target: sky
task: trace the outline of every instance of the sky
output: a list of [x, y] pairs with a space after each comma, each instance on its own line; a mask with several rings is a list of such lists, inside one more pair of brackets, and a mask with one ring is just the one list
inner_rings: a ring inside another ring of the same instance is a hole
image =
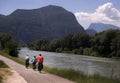
[[107, 24], [112, 24], [120, 27], [120, 0], [0, 0], [0, 14], [7, 15], [11, 14], [11, 13], [17, 9], [34, 9], [43, 7], [49, 5], [53, 5], [60, 6], [66, 9], [67, 10], [72, 12], [75, 16], [77, 20], [85, 29], [89, 27], [88, 26], [92, 23], [101, 22]]

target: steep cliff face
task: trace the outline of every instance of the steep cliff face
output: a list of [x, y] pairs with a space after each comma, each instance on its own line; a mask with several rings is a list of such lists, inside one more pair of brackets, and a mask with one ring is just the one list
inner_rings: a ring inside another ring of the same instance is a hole
[[70, 12], [61, 7], [57, 6], [50, 5], [42, 8], [29, 10], [19, 9], [15, 11], [11, 14], [7, 16], [5, 16], [5, 18], [0, 21], [0, 33], [8, 33], [12, 34], [13, 38], [18, 41], [26, 43], [32, 41], [42, 38], [46, 38], [50, 40], [58, 38], [62, 38], [67, 35], [70, 34], [75, 34], [81, 32], [85, 32], [83, 28], [77, 21], [74, 15]]

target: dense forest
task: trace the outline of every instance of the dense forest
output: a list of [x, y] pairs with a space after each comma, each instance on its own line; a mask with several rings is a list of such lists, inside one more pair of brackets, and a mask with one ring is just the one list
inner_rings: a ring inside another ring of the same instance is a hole
[[18, 49], [18, 43], [12, 40], [12, 36], [9, 34], [0, 34], [0, 50], [2, 50], [3, 52], [3, 50], [11, 56], [16, 57], [18, 57], [18, 52], [17, 47]]
[[103, 57], [109, 57], [107, 58], [114, 57], [120, 57], [120, 30], [106, 30], [108, 31], [104, 31], [96, 34], [97, 35], [91, 36], [90, 36], [84, 33], [79, 33], [75, 35], [71, 34], [70, 34], [62, 39], [57, 39], [50, 41], [49, 41], [46, 39], [41, 39], [34, 42], [28, 44], [28, 47], [35, 50], [47, 51], [58, 52], [66, 52], [82, 55], [94, 56]]

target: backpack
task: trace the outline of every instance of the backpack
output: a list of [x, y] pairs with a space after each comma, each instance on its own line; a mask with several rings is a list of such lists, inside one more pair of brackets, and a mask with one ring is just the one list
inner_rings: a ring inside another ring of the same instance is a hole
[[36, 64], [37, 63], [37, 59], [33, 59], [33, 64]]

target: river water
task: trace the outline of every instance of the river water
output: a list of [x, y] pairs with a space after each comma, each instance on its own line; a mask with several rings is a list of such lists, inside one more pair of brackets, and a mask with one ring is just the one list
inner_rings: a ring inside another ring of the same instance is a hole
[[103, 76], [109, 77], [113, 77], [111, 78], [115, 77], [120, 78], [120, 60], [109, 59], [103, 58], [93, 57], [89, 56], [77, 55], [72, 54], [58, 53], [51, 52], [39, 51], [30, 50], [27, 48], [21, 48], [21, 50], [19, 52], [19, 56], [23, 58], [25, 58], [25, 55], [29, 55], [31, 60], [32, 60], [33, 56], [38, 56], [38, 54], [42, 54], [44, 58], [44, 65], [45, 65], [58, 68], [68, 69], [72, 69], [79, 70], [86, 74], [87, 75], [92, 75], [98, 73]]

